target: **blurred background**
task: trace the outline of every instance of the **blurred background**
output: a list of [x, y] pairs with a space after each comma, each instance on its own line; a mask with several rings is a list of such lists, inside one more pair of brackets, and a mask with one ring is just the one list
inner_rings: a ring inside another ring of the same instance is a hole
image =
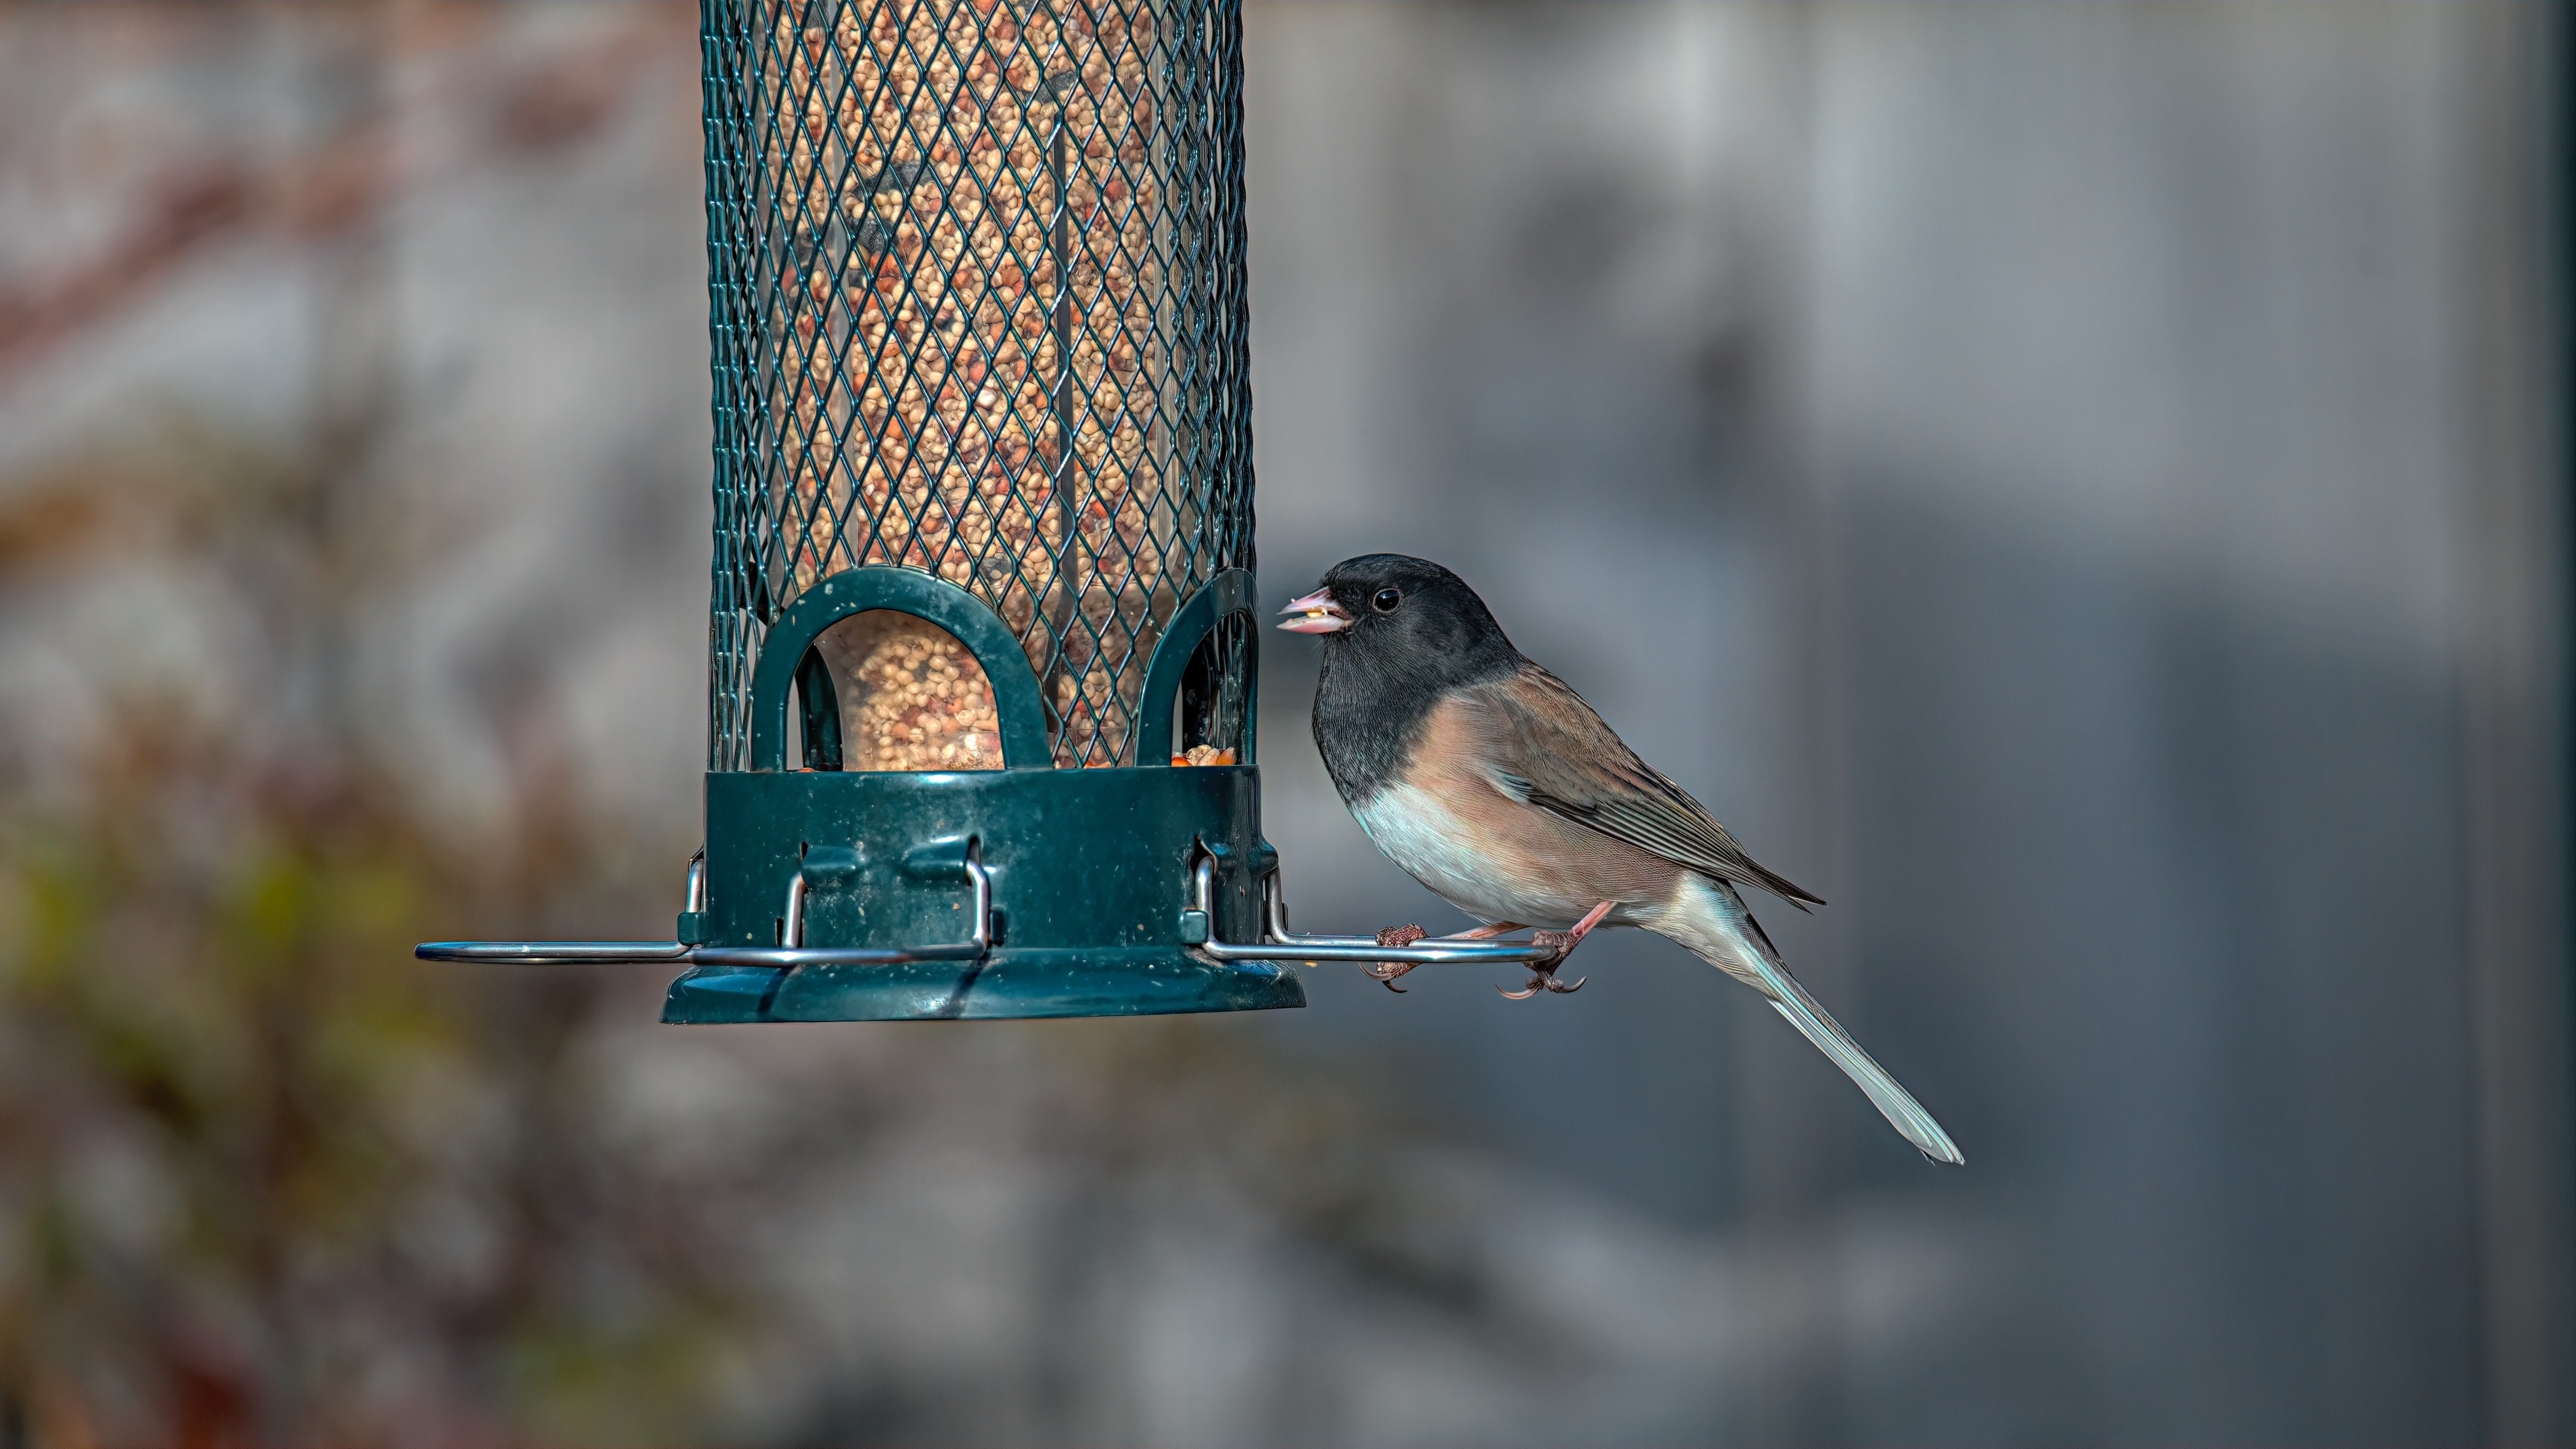
[[[2544, 4], [1246, 0], [1254, 360], [1264, 592], [1286, 598], [1345, 554], [1401, 548], [1459, 568], [1514, 635], [1830, 911], [1765, 916], [1804, 979], [1959, 1138], [1971, 1167], [1932, 1168], [1756, 999], [1662, 941], [1621, 932], [1586, 947], [1583, 995], [1511, 1004], [1469, 968], [1417, 972], [1404, 998], [1327, 967], [1305, 1012], [1153, 1021], [661, 1029], [651, 969], [485, 971], [410, 961], [424, 937], [666, 934], [700, 822], [709, 452], [695, 10], [675, 3], [0, 5], [0, 1444], [829, 1444], [2546, 1443], [2576, 1436], [2569, 1064], [2565, 30]], [[1464, 923], [1367, 849], [1306, 739], [1312, 644], [1274, 635], [1263, 689], [1267, 820], [1307, 929]]]

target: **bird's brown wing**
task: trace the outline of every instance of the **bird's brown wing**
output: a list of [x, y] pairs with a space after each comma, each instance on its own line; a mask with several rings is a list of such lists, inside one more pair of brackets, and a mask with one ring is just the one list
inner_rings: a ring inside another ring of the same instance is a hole
[[1519, 675], [1471, 691], [1491, 722], [1496, 783], [1507, 792], [1559, 816], [1718, 879], [1761, 889], [1801, 907], [1824, 904], [1823, 900], [1759, 864], [1694, 798], [1639, 757], [1573, 689], [1538, 665], [1525, 663]]

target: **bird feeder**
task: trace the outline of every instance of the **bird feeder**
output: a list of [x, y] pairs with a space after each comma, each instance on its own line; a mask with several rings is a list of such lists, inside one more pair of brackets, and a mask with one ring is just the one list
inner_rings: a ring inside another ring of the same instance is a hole
[[425, 959], [682, 962], [663, 1019], [688, 1023], [1115, 1015], [1302, 1006], [1292, 960], [1536, 960], [1526, 945], [1292, 936], [1260, 822], [1254, 727], [1257, 673], [1237, 0], [709, 0], [702, 8], [715, 448], [705, 835], [672, 942], [456, 942], [421, 946]]

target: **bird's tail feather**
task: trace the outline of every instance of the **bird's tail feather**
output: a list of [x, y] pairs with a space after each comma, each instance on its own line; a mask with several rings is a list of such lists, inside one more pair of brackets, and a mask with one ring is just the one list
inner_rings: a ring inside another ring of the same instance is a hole
[[1794, 978], [1733, 887], [1725, 882], [1687, 877], [1683, 889], [1700, 897], [1675, 902], [1683, 908], [1667, 933], [1715, 965], [1762, 991], [1783, 1017], [1850, 1077], [1899, 1133], [1933, 1161], [1964, 1166], [1965, 1156], [1931, 1115], [1866, 1052]]
[[1964, 1155], [1929, 1112], [1867, 1054], [1833, 1018], [1791, 976], [1766, 961], [1760, 964], [1767, 984], [1773, 987], [1772, 1005], [1785, 1019], [1848, 1075], [1895, 1128], [1930, 1159], [1954, 1165], [1965, 1165]]

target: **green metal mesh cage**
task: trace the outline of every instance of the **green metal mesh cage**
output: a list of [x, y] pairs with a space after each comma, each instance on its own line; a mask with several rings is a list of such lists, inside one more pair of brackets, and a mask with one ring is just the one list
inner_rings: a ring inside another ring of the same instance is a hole
[[[1146, 661], [1181, 605], [1222, 571], [1253, 567], [1238, 6], [1227, 0], [705, 0], [703, 15], [715, 455], [709, 742], [712, 771], [750, 768], [751, 684], [767, 629], [798, 596], [842, 571], [885, 565], [925, 571], [982, 599], [1017, 637], [1040, 683], [1054, 765], [1125, 765], [1175, 746], [1138, 737]], [[902, 614], [866, 614], [835, 629], [800, 671], [808, 767], [915, 770], [992, 768], [1002, 763], [989, 686], [972, 656], [935, 625]], [[1203, 702], [1195, 762], [1248, 762], [1244, 630], [1227, 625], [1194, 675]]]

